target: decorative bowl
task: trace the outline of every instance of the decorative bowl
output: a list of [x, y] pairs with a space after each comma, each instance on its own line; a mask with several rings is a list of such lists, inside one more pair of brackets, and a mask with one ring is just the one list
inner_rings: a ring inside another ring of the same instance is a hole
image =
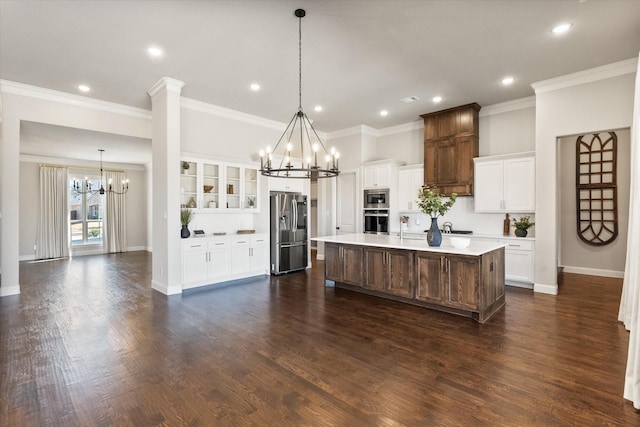
[[452, 246], [459, 249], [466, 248], [470, 245], [471, 238], [460, 237], [451, 237], [449, 238], [451, 246]]
[[213, 185], [204, 185], [204, 192], [206, 193], [210, 193], [212, 191], [213, 187]]

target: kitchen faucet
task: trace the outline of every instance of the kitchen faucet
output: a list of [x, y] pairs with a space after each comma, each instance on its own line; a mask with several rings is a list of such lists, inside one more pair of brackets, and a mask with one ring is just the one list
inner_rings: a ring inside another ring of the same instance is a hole
[[443, 232], [446, 233], [451, 233], [452, 231], [452, 223], [447, 221], [443, 223]]

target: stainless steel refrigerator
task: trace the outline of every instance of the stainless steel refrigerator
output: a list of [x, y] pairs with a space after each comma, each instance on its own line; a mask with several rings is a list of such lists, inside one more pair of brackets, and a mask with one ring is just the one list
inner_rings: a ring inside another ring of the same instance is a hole
[[307, 197], [299, 193], [277, 192], [271, 192], [270, 201], [270, 216], [271, 274], [275, 275], [303, 269], [307, 267], [308, 224], [307, 219]]

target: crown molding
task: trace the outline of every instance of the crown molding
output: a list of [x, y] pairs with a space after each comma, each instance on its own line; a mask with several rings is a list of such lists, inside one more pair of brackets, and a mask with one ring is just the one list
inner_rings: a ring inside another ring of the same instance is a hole
[[379, 132], [375, 129], [371, 127], [363, 125], [356, 126], [328, 133], [326, 135], [326, 140], [341, 138], [353, 135], [361, 135], [368, 136], [377, 137]]
[[168, 92], [180, 94], [182, 87], [184, 87], [185, 83], [179, 80], [167, 77], [163, 77], [150, 88], [147, 92], [152, 99], [157, 95], [164, 89]]
[[376, 132], [378, 137], [414, 131], [419, 130], [421, 131], [424, 130], [424, 120], [417, 120], [415, 121], [406, 123], [394, 126], [380, 129]]
[[593, 82], [636, 72], [638, 67], [638, 57], [626, 60], [566, 75], [551, 79], [533, 83], [531, 85], [537, 95], [548, 92], [579, 85]]
[[255, 125], [277, 130], [283, 132], [286, 128], [286, 124], [272, 120], [234, 110], [185, 97], [181, 97], [181, 107], [187, 109], [213, 115], [220, 117], [227, 118]]
[[[95, 169], [99, 170], [100, 166], [100, 162], [87, 160], [67, 158], [25, 154], [20, 154], [19, 162], [34, 163], [43, 163], [45, 164], [78, 169], [87, 168]], [[103, 169], [114, 169], [134, 171], [144, 171], [146, 166], [139, 164], [135, 164], [111, 162], [103, 162]]]
[[42, 100], [56, 102], [69, 105], [114, 113], [142, 119], [151, 120], [151, 111], [83, 96], [30, 85], [6, 80], [0, 80], [0, 92], [34, 98]]
[[535, 107], [536, 103], [536, 98], [534, 96], [527, 97], [513, 100], [495, 104], [490, 105], [482, 108], [479, 113], [479, 117], [487, 116], [528, 108]]

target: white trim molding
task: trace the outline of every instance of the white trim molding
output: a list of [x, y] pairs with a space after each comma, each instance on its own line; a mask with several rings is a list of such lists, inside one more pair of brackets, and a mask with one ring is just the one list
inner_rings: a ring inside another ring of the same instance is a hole
[[150, 88], [147, 92], [152, 99], [163, 89], [166, 89], [167, 92], [170, 92], [180, 94], [182, 87], [184, 87], [185, 83], [179, 80], [167, 77], [163, 77]]
[[152, 289], [153, 289], [167, 296], [174, 295], [182, 294], [182, 286], [180, 285], [170, 286], [160, 283], [156, 280], [152, 280]]
[[151, 120], [151, 111], [143, 109], [101, 100], [54, 90], [15, 82], [6, 80], [0, 80], [0, 92], [28, 97], [70, 105], [124, 115], [126, 116]]
[[353, 135], [365, 135], [374, 137], [378, 137], [378, 131], [370, 126], [363, 125], [356, 126], [332, 132], [326, 133], [326, 139], [328, 140], [340, 138]]
[[534, 283], [534, 287], [533, 288], [534, 292], [552, 295], [557, 295], [558, 293], [558, 285], [553, 285]]
[[14, 295], [19, 295], [20, 293], [20, 287], [18, 286], [0, 286], [0, 297], [2, 297]]
[[397, 134], [402, 133], [414, 131], [424, 131], [424, 120], [418, 120], [416, 121], [410, 122], [390, 127], [379, 129], [376, 136], [378, 137]]
[[483, 117], [527, 108], [535, 107], [536, 103], [536, 99], [535, 96], [529, 96], [531, 97], [522, 98], [482, 107], [479, 113], [479, 117]]
[[284, 123], [241, 112], [223, 107], [185, 97], [181, 97], [181, 108], [188, 109], [220, 117], [227, 118], [250, 124], [251, 124], [277, 130], [283, 132], [286, 128], [286, 124]]
[[530, 84], [537, 95], [548, 92], [588, 83], [615, 77], [627, 74], [631, 74], [637, 72], [638, 62], [638, 58], [634, 58], [590, 69]]
[[566, 273], [580, 274], [585, 275], [605, 277], [614, 278], [624, 278], [624, 271], [620, 271], [600, 269], [580, 267], [570, 266], [564, 266], [563, 272]]

